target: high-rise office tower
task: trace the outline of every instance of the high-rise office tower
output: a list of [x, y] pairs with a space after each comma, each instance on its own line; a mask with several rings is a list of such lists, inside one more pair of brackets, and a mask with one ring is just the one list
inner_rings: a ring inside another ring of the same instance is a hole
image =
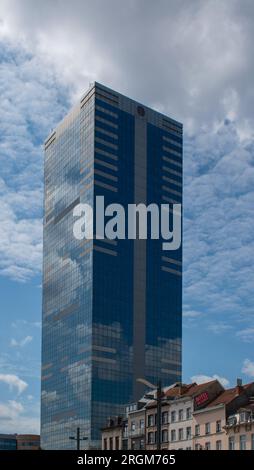
[[164, 386], [181, 380], [182, 266], [182, 250], [162, 251], [162, 240], [140, 240], [76, 239], [73, 234], [73, 208], [80, 203], [87, 203], [94, 208], [97, 195], [105, 197], [105, 206], [113, 202], [126, 206], [131, 203], [158, 204], [182, 203], [182, 127], [180, 123], [95, 82], [78, 104], [53, 131], [45, 143], [45, 191], [43, 273], [42, 380], [41, 444], [44, 449], [71, 449], [76, 443], [68, 438], [80, 427], [82, 436], [88, 439], [84, 445], [91, 447], [100, 445], [100, 430], [109, 416], [120, 414], [123, 406], [140, 397], [144, 390], [137, 378], [146, 378], [155, 384], [160, 378]]

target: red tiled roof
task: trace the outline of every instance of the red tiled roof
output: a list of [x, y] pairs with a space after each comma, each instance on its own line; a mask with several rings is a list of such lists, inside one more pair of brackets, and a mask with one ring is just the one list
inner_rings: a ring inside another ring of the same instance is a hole
[[[178, 385], [172, 388], [165, 392], [165, 395], [169, 397], [182, 396], [188, 396], [192, 397], [200, 393], [201, 393], [207, 389], [207, 387], [216, 382], [217, 382], [217, 380], [213, 380], [205, 383], [199, 384], [195, 383], [189, 384], [188, 385], [182, 384], [182, 386]], [[181, 389], [181, 394], [180, 392]]]
[[[172, 386], [168, 387], [169, 388], [164, 387], [163, 392], [163, 396], [165, 397], [174, 398], [180, 396], [180, 385], [177, 383]], [[155, 407], [157, 403], [155, 400], [151, 400], [145, 405], [147, 409], [148, 408], [152, 407], [151, 408]], [[182, 387], [188, 387], [188, 388], [194, 385], [195, 384], [185, 385], [183, 383]]]
[[[181, 385], [177, 384], [171, 388], [165, 391], [165, 396], [174, 398], [172, 397], [182, 396], [186, 394], [191, 388], [197, 385], [196, 383], [191, 383], [193, 384], [183, 384]], [[181, 394], [180, 392], [181, 390]]]
[[201, 393], [206, 390], [208, 386], [217, 382], [218, 382], [217, 380], [213, 380], [208, 382], [200, 384], [194, 384], [195, 386], [191, 388], [191, 390], [185, 393], [185, 395], [193, 397], [196, 395]]
[[[217, 382], [217, 380], [213, 380], [205, 383], [200, 384], [194, 383], [196, 382], [189, 384], [176, 384], [166, 390], [164, 388], [164, 393], [167, 398], [193, 397], [201, 393], [206, 390], [208, 386], [216, 382]], [[149, 408], [149, 407], [153, 407], [156, 405], [156, 401], [152, 401], [148, 403], [147, 403], [146, 407]]]
[[[237, 386], [226, 390], [223, 392], [214, 400], [207, 405], [207, 407], [212, 407], [221, 404], [227, 404], [231, 402], [233, 400], [239, 395], [238, 391], [238, 387]], [[242, 390], [242, 393], [250, 386], [252, 385], [252, 382], [241, 387], [240, 390]]]

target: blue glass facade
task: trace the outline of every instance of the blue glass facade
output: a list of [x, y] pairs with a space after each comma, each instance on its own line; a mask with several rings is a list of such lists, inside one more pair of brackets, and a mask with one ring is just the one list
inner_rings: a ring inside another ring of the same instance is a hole
[[0, 434], [0, 451], [7, 450], [16, 450], [17, 448], [17, 444], [16, 435], [10, 435]]
[[[147, 247], [146, 318], [146, 376], [155, 384], [159, 377], [165, 385], [181, 380], [181, 349], [182, 327], [182, 247], [175, 251], [163, 251], [161, 240], [147, 240]], [[170, 133], [164, 129], [148, 123], [147, 130], [147, 189], [148, 194], [147, 203], [155, 202], [159, 204], [168, 203], [182, 203], [182, 136], [172, 131]], [[171, 149], [176, 151], [176, 154], [171, 154]], [[169, 138], [174, 144], [167, 143]], [[171, 162], [167, 161], [170, 155]]]
[[73, 449], [73, 442], [69, 438], [79, 425], [83, 436], [88, 437], [87, 446], [96, 447], [100, 445], [100, 430], [109, 416], [119, 414], [125, 404], [139, 397], [143, 390], [136, 379], [143, 376], [155, 383], [160, 377], [165, 385], [181, 380], [181, 327], [182, 291], [181, 268], [182, 255], [181, 248], [174, 252], [163, 252], [161, 240], [76, 240], [73, 235], [73, 209], [79, 202], [89, 203], [93, 208], [97, 196], [105, 196], [105, 206], [114, 202], [126, 206], [131, 203], [154, 203], [181, 202], [182, 192], [182, 125], [96, 83], [89, 90], [81, 101], [48, 138], [45, 144], [45, 177], [43, 314], [41, 421], [41, 447], [47, 449]]

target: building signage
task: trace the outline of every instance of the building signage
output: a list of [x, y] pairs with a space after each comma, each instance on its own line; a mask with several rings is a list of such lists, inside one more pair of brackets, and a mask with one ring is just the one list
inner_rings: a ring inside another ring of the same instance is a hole
[[201, 405], [207, 401], [209, 397], [208, 392], [204, 392], [199, 395], [195, 397], [195, 402], [196, 406], [200, 406]]

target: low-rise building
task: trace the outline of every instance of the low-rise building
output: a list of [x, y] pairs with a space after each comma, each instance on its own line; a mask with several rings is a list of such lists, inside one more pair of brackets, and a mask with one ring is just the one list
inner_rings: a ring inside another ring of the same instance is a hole
[[[185, 384], [177, 383], [172, 386], [163, 388], [161, 407], [161, 449], [178, 450], [199, 450], [254, 449], [254, 382], [243, 386], [239, 379], [236, 387], [227, 390], [216, 380], [202, 384]], [[145, 395], [138, 403], [129, 405], [126, 409], [126, 417], [111, 420], [108, 426], [103, 429], [102, 438], [102, 449], [110, 449], [151, 450], [157, 450], [158, 423], [157, 416], [157, 401], [151, 397], [156, 397], [156, 389], [149, 393], [149, 398]]]
[[23, 435], [18, 435], [16, 436], [17, 440], [17, 450], [39, 450], [40, 448], [40, 437], [39, 435], [25, 434], [21, 434]]
[[[198, 385], [196, 383], [188, 384], [177, 383], [172, 386], [163, 388], [163, 394], [161, 406], [161, 449], [184, 449], [191, 450], [193, 447], [192, 430], [192, 414], [194, 410], [199, 409], [206, 405], [224, 390], [220, 383], [216, 380], [204, 384]], [[141, 449], [153, 450], [157, 450], [157, 402], [144, 396], [138, 403], [129, 405], [126, 409], [126, 418], [111, 418], [107, 426], [102, 430], [102, 448], [113, 450], [120, 448], [127, 445], [128, 449], [143, 450]], [[149, 395], [157, 395], [154, 389]], [[128, 436], [128, 443], [125, 441]]]
[[0, 434], [0, 451], [3, 450], [39, 450], [40, 448], [40, 436], [38, 435], [26, 434], [20, 435], [22, 434]]
[[217, 379], [206, 383], [200, 384], [195, 383], [188, 386], [181, 386], [179, 389], [179, 395], [170, 402], [170, 412], [169, 429], [170, 435], [168, 448], [172, 450], [193, 450], [193, 415], [196, 411], [206, 407], [208, 404], [222, 393], [224, 389]]
[[[154, 402], [147, 405], [146, 408], [146, 437], [145, 435], [146, 449], [149, 450], [157, 450], [157, 406]], [[166, 401], [162, 403], [161, 420], [161, 449], [168, 449], [168, 440], [169, 438], [168, 425], [169, 406]]]
[[102, 430], [102, 450], [121, 450], [128, 449], [128, 419], [120, 416], [117, 417], [109, 418], [107, 425]]
[[17, 448], [16, 434], [0, 434], [0, 451], [5, 450], [16, 450]]
[[146, 429], [146, 411], [145, 402], [138, 402], [137, 404], [133, 404], [126, 408], [126, 412], [128, 417], [128, 449], [135, 450], [141, 450], [145, 449]]
[[248, 404], [251, 396], [254, 395], [254, 382], [243, 386], [239, 380], [238, 384], [235, 388], [228, 389], [223, 392], [214, 400], [201, 410], [196, 410], [193, 414], [193, 423], [192, 427], [193, 431], [193, 446], [195, 450], [228, 450], [229, 446], [229, 440], [226, 431], [226, 427], [229, 417], [234, 414], [238, 408]]
[[[161, 410], [161, 449], [169, 449], [172, 443], [170, 439], [173, 439], [173, 445], [176, 446], [178, 419], [179, 414], [177, 409], [178, 405], [189, 390], [197, 384], [192, 383], [188, 385], [177, 383], [172, 386], [164, 389], [164, 393]], [[156, 450], [157, 446], [157, 404], [154, 402], [149, 402], [146, 406], [146, 449], [151, 450]], [[171, 433], [171, 423], [173, 427]], [[180, 403], [180, 409], [182, 406]]]
[[244, 405], [236, 411], [236, 413], [230, 415], [227, 420], [225, 428], [226, 434], [225, 438], [228, 450], [254, 450], [254, 396], [245, 407]]

